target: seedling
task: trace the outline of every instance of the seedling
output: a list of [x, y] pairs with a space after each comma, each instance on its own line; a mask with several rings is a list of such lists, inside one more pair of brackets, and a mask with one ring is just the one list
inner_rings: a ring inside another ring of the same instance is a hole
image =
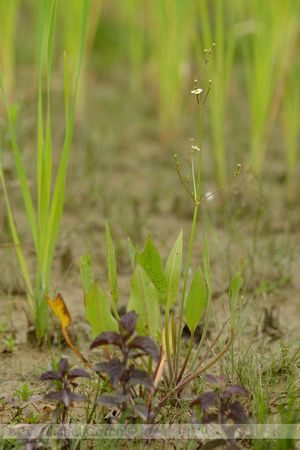
[[26, 380], [23, 384], [22, 389], [15, 387], [14, 388], [15, 390], [18, 394], [20, 398], [22, 398], [23, 401], [27, 402], [37, 389], [28, 390], [28, 383]]
[[[4, 393], [3, 394], [0, 399], [2, 406], [2, 412], [6, 408], [9, 410], [14, 420], [22, 423], [24, 415], [28, 414], [28, 410], [27, 408], [29, 401], [41, 417], [45, 417], [45, 412], [41, 413], [36, 406], [35, 402], [42, 400], [42, 396], [37, 395], [35, 396], [28, 396], [24, 395], [24, 397], [17, 391], [18, 398], [14, 398], [8, 394]], [[34, 391], [30, 391], [31, 394]], [[24, 420], [27, 421], [27, 419]]]
[[[108, 362], [99, 363], [92, 367], [95, 372], [104, 372], [109, 374], [110, 382], [114, 388], [119, 382], [121, 386], [121, 391], [116, 391], [116, 395], [102, 395], [97, 399], [97, 403], [101, 405], [120, 407], [121, 415], [118, 419], [118, 423], [123, 423], [126, 418], [136, 420], [137, 416], [147, 423], [151, 422], [155, 415], [151, 411], [151, 403], [147, 405], [147, 392], [153, 389], [153, 381], [151, 375], [144, 370], [135, 368], [135, 362], [137, 358], [142, 358], [147, 354], [152, 362], [152, 358], [157, 362], [159, 358], [159, 352], [154, 342], [146, 336], [138, 336], [132, 337], [135, 330], [138, 317], [133, 311], [125, 314], [119, 322], [119, 333], [115, 332], [105, 332], [99, 335], [92, 343], [90, 349], [105, 345], [110, 345], [119, 349], [122, 355], [122, 359], [116, 357]], [[134, 386], [139, 385], [144, 388], [137, 393]]]
[[[204, 375], [204, 377], [214, 388], [214, 390], [207, 391], [195, 400], [191, 402], [190, 407], [200, 405], [202, 415], [200, 421], [196, 416], [193, 421], [196, 424], [208, 424], [213, 423], [223, 425], [227, 425], [231, 423], [238, 424], [244, 424], [249, 423], [249, 419], [239, 401], [231, 403], [228, 400], [229, 396], [233, 394], [245, 395], [247, 392], [243, 387], [236, 385], [227, 385], [224, 376], [217, 377], [210, 375]], [[228, 443], [236, 447], [235, 441], [228, 439]], [[224, 433], [226, 434], [226, 427], [223, 427]]]
[[[53, 391], [43, 397], [43, 401], [58, 401], [57, 406], [52, 413], [52, 419], [55, 424], [61, 415], [61, 422], [64, 423], [69, 409], [73, 402], [82, 401], [86, 401], [86, 396], [82, 394], [75, 394], [74, 390], [78, 385], [72, 381], [79, 377], [89, 378], [90, 376], [85, 370], [79, 369], [70, 369], [67, 358], [62, 358], [59, 362], [58, 367], [58, 371], [54, 370], [47, 371], [40, 376], [40, 381], [57, 381], [57, 391]], [[71, 391], [72, 387], [74, 391]]]
[[5, 339], [4, 337], [2, 340], [2, 342], [8, 347], [11, 352], [16, 351], [19, 349], [15, 345], [19, 343], [19, 340], [14, 338], [13, 334], [12, 336], [11, 334], [10, 338]]
[[5, 333], [5, 330], [8, 324], [4, 322], [1, 322], [0, 325], [0, 333], [3, 334]]

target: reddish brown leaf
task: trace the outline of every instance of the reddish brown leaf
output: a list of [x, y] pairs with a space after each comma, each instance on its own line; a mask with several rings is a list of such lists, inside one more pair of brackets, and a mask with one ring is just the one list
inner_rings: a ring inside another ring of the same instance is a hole
[[108, 332], [103, 332], [103, 333], [96, 337], [90, 346], [90, 350], [100, 346], [105, 345], [116, 345], [120, 347], [122, 346], [122, 342], [121, 339], [120, 334], [117, 333], [113, 331], [106, 331]]
[[137, 336], [129, 343], [128, 347], [131, 348], [137, 348], [143, 351], [153, 357], [155, 361], [158, 361], [159, 357], [159, 352], [154, 342], [149, 338], [145, 336]]

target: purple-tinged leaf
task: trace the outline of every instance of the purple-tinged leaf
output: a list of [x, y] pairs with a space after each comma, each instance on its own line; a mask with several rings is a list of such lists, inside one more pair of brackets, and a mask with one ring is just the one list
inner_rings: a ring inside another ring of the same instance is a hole
[[61, 380], [62, 376], [62, 374], [58, 371], [51, 370], [49, 371], [41, 374], [41, 375], [39, 379], [40, 381], [57, 380]]
[[128, 354], [128, 359], [136, 359], [141, 357], [142, 355], [140, 351], [130, 350]]
[[213, 391], [208, 391], [206, 392], [195, 400], [191, 402], [190, 406], [198, 405], [200, 404], [203, 412], [206, 411], [207, 408], [211, 406], [216, 406], [217, 404], [218, 396], [217, 392]]
[[114, 387], [118, 382], [120, 380], [127, 381], [122, 379], [125, 377], [123, 376], [126, 375], [126, 364], [121, 362], [118, 358], [113, 358], [108, 364], [108, 371], [110, 379], [111, 382]]
[[[153, 411], [149, 413], [148, 419], [148, 423], [151, 423], [149, 424], [153, 423], [156, 416], [156, 415]], [[161, 435], [160, 438], [161, 439], [164, 437]]]
[[60, 407], [55, 408], [52, 412], [52, 422], [55, 423], [57, 422], [57, 420], [62, 413], [62, 411]]
[[56, 392], [52, 392], [43, 397], [43, 400], [46, 401], [52, 401], [54, 400], [63, 402], [64, 406], [69, 407], [72, 400], [72, 394], [70, 389], [60, 389], [62, 390]]
[[122, 393], [117, 391], [116, 394], [116, 398], [120, 400], [121, 400], [122, 404], [123, 403], [127, 401], [132, 398], [132, 394], [129, 392], [125, 393], [127, 394], [122, 394]]
[[119, 402], [116, 398], [115, 396], [109, 395], [100, 395], [96, 401], [96, 403], [101, 405], [108, 406], [119, 406]]
[[132, 335], [135, 330], [136, 324], [138, 317], [138, 316], [134, 311], [130, 311], [122, 316], [120, 323], [121, 329], [127, 331], [128, 333], [128, 337]]
[[207, 382], [214, 386], [218, 387], [219, 385], [219, 379], [212, 375], [206, 374], [205, 373], [204, 377]]
[[231, 447], [228, 446], [228, 440], [226, 440], [222, 438], [219, 438], [212, 441], [207, 442], [203, 447], [203, 449], [207, 450], [211, 450], [217, 448], [223, 448], [225, 449], [237, 447], [234, 445]]
[[237, 401], [227, 406], [230, 411], [229, 415], [228, 413], [228, 418], [232, 420], [237, 424], [245, 424], [250, 422], [250, 421], [246, 413], [241, 404]]
[[81, 394], [72, 394], [71, 400], [72, 402], [77, 401], [75, 402], [80, 401], [86, 401], [87, 399], [87, 397], [85, 395]]
[[240, 394], [242, 395], [247, 394], [247, 391], [242, 387], [238, 385], [229, 385], [231, 386], [227, 386], [225, 390], [223, 391], [222, 396], [224, 398], [231, 394]]
[[15, 399], [8, 394], [6, 393], [1, 393], [1, 397], [0, 400], [5, 400], [5, 403], [10, 405], [14, 407], [20, 406], [19, 405], [20, 402], [19, 399]]
[[159, 357], [159, 352], [157, 347], [153, 341], [149, 338], [145, 336], [136, 336], [128, 345], [129, 349], [137, 348], [152, 356], [155, 361], [158, 361]]
[[120, 347], [122, 347], [122, 342], [120, 334], [117, 333], [113, 331], [106, 331], [108, 332], [103, 332], [103, 333], [96, 337], [90, 346], [90, 350], [100, 346], [105, 345], [116, 345]]
[[142, 370], [138, 369], [134, 369], [132, 372], [130, 377], [127, 383], [129, 387], [138, 384], [145, 386], [146, 388], [150, 390], [153, 386], [153, 384], [151, 376], [146, 372]]
[[81, 369], [72, 369], [68, 374], [67, 378], [70, 380], [72, 380], [78, 377], [81, 377], [90, 378], [90, 376], [85, 370]]
[[72, 394], [70, 389], [68, 387], [67, 389], [63, 389], [59, 391], [61, 394], [61, 399], [65, 407], [69, 407], [71, 402], [72, 402]]
[[92, 366], [92, 370], [97, 373], [103, 372], [108, 374], [109, 364], [108, 362], [101, 362], [103, 363], [98, 363]]
[[148, 408], [144, 405], [138, 405], [136, 406], [135, 406], [133, 410], [134, 410], [139, 417], [145, 422], [148, 420], [148, 416], [149, 412]]
[[226, 386], [226, 380], [224, 376], [222, 374], [219, 378], [219, 388], [220, 392], [223, 392], [225, 390]]
[[67, 373], [68, 373], [69, 369], [69, 364], [67, 358], [63, 357], [65, 358], [62, 358], [59, 362], [58, 366], [59, 370], [63, 375]]
[[43, 401], [57, 401], [62, 399], [61, 396], [61, 391], [56, 391], [58, 392], [52, 391], [54, 392], [51, 392], [43, 397]]
[[109, 395], [104, 395], [100, 396], [97, 400], [96, 403], [107, 406], [118, 406], [126, 402], [131, 398], [131, 394], [129, 393], [128, 393], [124, 395], [120, 394], [115, 396]]
[[191, 420], [191, 424], [195, 425], [199, 425], [200, 423], [200, 422], [198, 418], [197, 412], [194, 410], [193, 409]]
[[33, 403], [36, 402], [40, 401], [44, 398], [43, 397], [42, 395], [32, 395], [34, 396], [29, 396], [27, 400], [27, 402]]
[[209, 413], [211, 414], [205, 414], [202, 419], [201, 422], [202, 424], [217, 423], [219, 422], [218, 418], [219, 420], [218, 414], [214, 413]]

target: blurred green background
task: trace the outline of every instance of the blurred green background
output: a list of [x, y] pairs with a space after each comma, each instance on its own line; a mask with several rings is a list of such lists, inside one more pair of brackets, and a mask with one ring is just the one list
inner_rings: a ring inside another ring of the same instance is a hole
[[[189, 172], [190, 138], [198, 139], [198, 113], [195, 98], [191, 93], [196, 77], [200, 82], [203, 68], [204, 50], [216, 43], [205, 73], [203, 88], [205, 94], [210, 78], [212, 86], [203, 111], [203, 190], [211, 192], [231, 177], [236, 169], [236, 163], [242, 163], [241, 175], [234, 187], [226, 190], [211, 203], [209, 225], [227, 224], [220, 214], [227, 210], [232, 217], [232, 203], [235, 215], [252, 219], [255, 227], [261, 214], [264, 196], [269, 198], [269, 209], [283, 218], [299, 201], [300, 59], [300, 0], [226, 0], [91, 0], [83, 67], [76, 113], [76, 123], [70, 159], [61, 246], [68, 262], [68, 249], [74, 227], [84, 236], [82, 248], [75, 250], [76, 258], [81, 255], [85, 245], [90, 248], [91, 231], [103, 230], [104, 217], [109, 218], [117, 236], [128, 233], [138, 240], [146, 237], [148, 232], [161, 236], [164, 225], [158, 221], [166, 214], [189, 219], [193, 208], [174, 171], [174, 153], [178, 154], [182, 175]], [[37, 89], [38, 2], [31, 0], [0, 0], [0, 59], [7, 95], [11, 105], [18, 140], [29, 181], [34, 186], [35, 172]], [[73, 93], [79, 54], [81, 0], [65, 1], [59, 0], [54, 40], [51, 87], [53, 120], [53, 147], [59, 149], [63, 138], [64, 104], [63, 49], [66, 50]], [[17, 182], [6, 118], [1, 97], [0, 102], [0, 127], [1, 159], [12, 200], [22, 229], [21, 197], [16, 188]], [[1, 242], [7, 242], [4, 212]], [[54, 164], [59, 162], [59, 152], [53, 151]], [[93, 236], [93, 247], [100, 245], [100, 239]], [[24, 230], [23, 239], [27, 242], [27, 235]]]
[[[216, 184], [224, 183], [235, 167], [235, 162], [247, 162], [256, 175], [262, 176], [267, 167], [269, 158], [274, 156], [272, 152], [272, 135], [276, 136], [275, 145], [282, 147], [281, 164], [284, 169], [282, 175], [288, 179], [290, 200], [294, 199], [298, 190], [296, 173], [299, 156], [299, 52], [300, 0], [235, 1], [209, 0], [125, 0], [91, 0], [85, 54], [85, 64], [77, 113], [81, 120], [91, 120], [87, 103], [87, 91], [104, 80], [113, 80], [119, 84], [120, 98], [115, 110], [115, 121], [119, 120], [118, 114], [125, 95], [133, 108], [142, 108], [145, 101], [157, 118], [154, 131], [161, 143], [174, 147], [191, 119], [189, 92], [193, 85], [193, 80], [202, 76], [203, 50], [216, 43], [215, 51], [208, 65], [203, 88], [207, 88], [208, 78], [213, 80], [206, 113], [208, 148]], [[30, 0], [0, 0], [0, 59], [8, 97], [17, 110], [34, 93], [36, 62], [38, 4]], [[62, 48], [66, 50], [71, 73], [75, 74], [79, 48], [79, 34], [81, 11], [81, 0], [59, 1], [53, 69], [53, 91], [61, 89], [62, 73]], [[100, 105], [99, 122], [105, 113]]]

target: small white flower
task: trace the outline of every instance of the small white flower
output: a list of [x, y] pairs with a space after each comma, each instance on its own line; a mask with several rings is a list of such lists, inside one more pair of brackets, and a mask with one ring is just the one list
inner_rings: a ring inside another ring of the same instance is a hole
[[193, 146], [192, 144], [191, 148], [196, 149], [194, 150], [200, 151], [199, 147], [197, 146]]
[[204, 198], [207, 198], [207, 201], [212, 201], [214, 196], [215, 195], [211, 193], [213, 192], [207, 191]]
[[202, 91], [202, 89], [198, 88], [190, 92], [197, 95], [199, 95]]

